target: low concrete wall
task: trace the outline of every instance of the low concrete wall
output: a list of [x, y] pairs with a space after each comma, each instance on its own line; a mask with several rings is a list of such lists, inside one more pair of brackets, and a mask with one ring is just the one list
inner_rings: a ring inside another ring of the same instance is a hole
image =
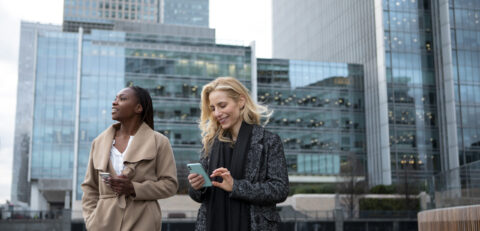
[[292, 206], [295, 210], [304, 211], [331, 211], [335, 209], [335, 194], [295, 194], [294, 196], [288, 197], [286, 201], [276, 205], [279, 206]]
[[[278, 206], [286, 206], [290, 205], [295, 209], [301, 211], [329, 211], [335, 209], [335, 194], [295, 194], [295, 195], [288, 197], [286, 201], [277, 205]], [[405, 195], [399, 194], [363, 194], [357, 196], [355, 202], [358, 208], [358, 200], [362, 198], [395, 199], [401, 199], [405, 198]], [[421, 209], [423, 210], [427, 209], [427, 205], [430, 201], [430, 197], [424, 191], [418, 195], [410, 195], [411, 198], [419, 199], [421, 205]], [[344, 194], [339, 194], [340, 204], [343, 198], [348, 197], [348, 195]]]
[[455, 207], [439, 209], [423, 211], [418, 214], [418, 223], [419, 231], [458, 231], [462, 230], [475, 231], [480, 231], [480, 205], [469, 206]]
[[[184, 214], [188, 218], [196, 218], [197, 212], [200, 206], [200, 204], [194, 201], [187, 195], [177, 195], [165, 199], [157, 200], [160, 205], [162, 214], [162, 217], [167, 217], [171, 214]], [[72, 208], [73, 208], [72, 213], [72, 220], [77, 221], [82, 221], [83, 219], [82, 214], [82, 210], [81, 201], [74, 201]]]

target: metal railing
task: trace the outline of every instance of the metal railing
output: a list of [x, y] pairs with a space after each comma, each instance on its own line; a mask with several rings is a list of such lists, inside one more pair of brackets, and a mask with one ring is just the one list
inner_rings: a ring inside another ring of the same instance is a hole
[[71, 211], [69, 210], [51, 210], [47, 211], [43, 210], [40, 211], [36, 210], [7, 210], [1, 209], [0, 212], [0, 220], [55, 220], [70, 219]]
[[[314, 211], [302, 210], [295, 210], [291, 208], [284, 208], [278, 210], [280, 216], [282, 221], [333, 221], [337, 219], [345, 220], [354, 219], [379, 219], [383, 218], [390, 219], [394, 218], [403, 219], [415, 219], [417, 215], [417, 211], [369, 211], [365, 210], [355, 211], [352, 217], [348, 216], [348, 211], [342, 210], [318, 210]], [[12, 211], [0, 210], [0, 220], [55, 220], [70, 219], [72, 212], [71, 210], [32, 211], [23, 210], [21, 211]], [[168, 210], [166, 211], [162, 211], [162, 220], [167, 221], [195, 221], [197, 217], [197, 210], [181, 211]]]
[[378, 210], [374, 211], [363, 210], [359, 211], [359, 217], [357, 218], [364, 219], [412, 219], [416, 219], [417, 217], [418, 211], [403, 210], [395, 211], [382, 211]]
[[442, 172], [432, 177], [430, 182], [430, 194], [432, 198], [434, 198], [436, 208], [439, 208], [455, 206], [476, 204], [480, 204], [480, 161], [476, 161], [445, 172]]

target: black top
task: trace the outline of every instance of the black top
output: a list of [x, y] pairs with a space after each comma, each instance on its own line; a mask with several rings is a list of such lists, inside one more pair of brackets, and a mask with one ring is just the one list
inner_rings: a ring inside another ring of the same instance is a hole
[[[247, 202], [230, 198], [230, 193], [216, 187], [212, 187], [206, 195], [210, 202], [207, 208], [207, 231], [246, 231], [250, 229], [250, 216], [249, 205]], [[217, 149], [212, 151], [210, 166], [211, 171], [221, 167], [227, 168], [230, 172], [234, 180], [237, 179], [245, 179], [244, 168], [247, 156], [248, 147], [250, 142], [251, 133], [253, 126], [243, 122], [235, 145], [229, 143], [221, 142]], [[223, 182], [221, 177], [216, 177], [212, 180], [219, 182]]]

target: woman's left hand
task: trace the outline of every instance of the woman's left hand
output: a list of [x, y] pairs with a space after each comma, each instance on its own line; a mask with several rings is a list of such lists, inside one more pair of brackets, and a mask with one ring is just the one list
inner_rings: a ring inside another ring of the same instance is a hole
[[212, 181], [213, 186], [218, 187], [224, 190], [224, 191], [231, 192], [233, 188], [233, 184], [234, 180], [231, 175], [229, 170], [225, 168], [221, 167], [213, 171], [210, 177], [212, 177], [221, 176], [223, 180], [222, 183], [220, 183], [216, 181]]
[[125, 176], [121, 175], [117, 177], [112, 177], [108, 179], [110, 187], [111, 187], [114, 192], [120, 195], [124, 194], [127, 195], [135, 195], [135, 191], [132, 182]]

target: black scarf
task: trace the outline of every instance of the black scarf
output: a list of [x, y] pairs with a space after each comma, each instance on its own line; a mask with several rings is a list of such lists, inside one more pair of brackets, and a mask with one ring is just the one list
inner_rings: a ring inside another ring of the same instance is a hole
[[[249, 204], [246, 202], [229, 198], [229, 193], [220, 188], [212, 187], [207, 196], [209, 200], [207, 208], [207, 231], [245, 231], [250, 229], [250, 217]], [[216, 140], [212, 148], [209, 166], [209, 174], [219, 167], [224, 167], [229, 170], [234, 180], [243, 179], [246, 177], [244, 172], [253, 126], [243, 122], [238, 135], [236, 143], [233, 148], [230, 143], [221, 142]], [[216, 177], [212, 180], [222, 182], [222, 177]]]

